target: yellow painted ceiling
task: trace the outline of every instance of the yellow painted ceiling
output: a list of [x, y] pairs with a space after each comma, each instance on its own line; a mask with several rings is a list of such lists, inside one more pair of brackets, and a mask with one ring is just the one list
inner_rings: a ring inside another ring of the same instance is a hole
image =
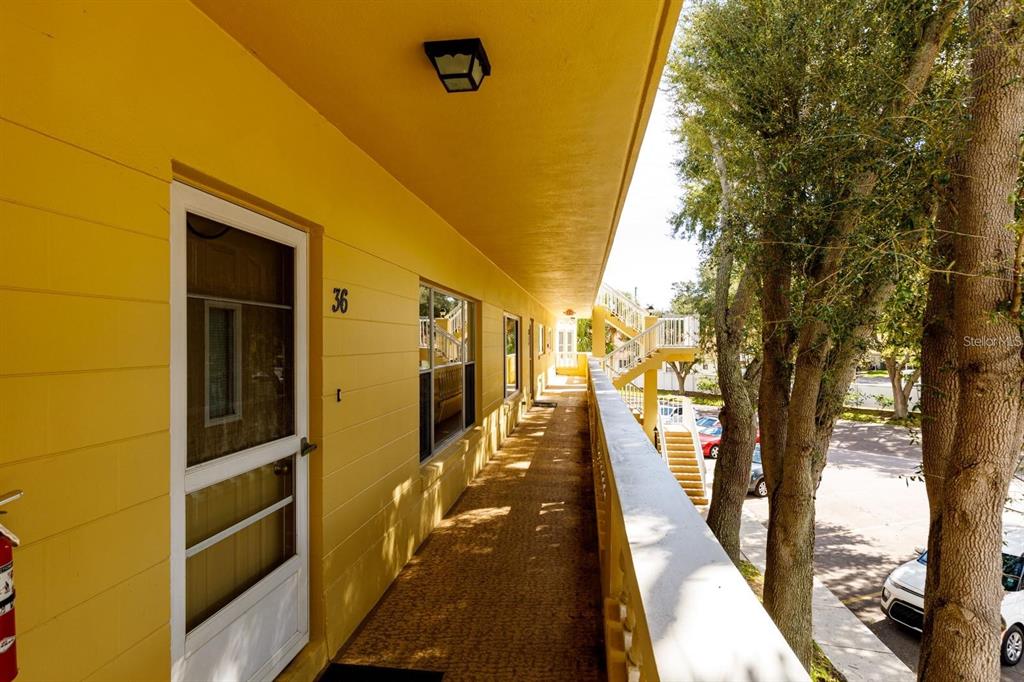
[[[373, 1], [193, 0], [196, 4], [342, 131], [550, 309], [590, 310], [603, 270], [681, 4], [679, 0], [475, 0]], [[493, 70], [477, 93], [446, 94], [422, 50], [423, 41], [480, 36]]]

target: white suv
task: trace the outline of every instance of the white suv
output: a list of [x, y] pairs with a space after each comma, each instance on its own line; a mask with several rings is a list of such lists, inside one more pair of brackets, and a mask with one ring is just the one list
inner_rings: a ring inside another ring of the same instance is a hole
[[[1001, 647], [1001, 658], [1004, 665], [1013, 666], [1019, 663], [1024, 653], [1024, 592], [1022, 582], [1024, 571], [1024, 527], [1005, 527], [1004, 532], [1004, 543], [1002, 556], [1004, 597], [1001, 608], [1003, 623], [1003, 633]], [[884, 582], [881, 595], [881, 607], [890, 619], [906, 627], [920, 632], [923, 624], [924, 593], [927, 569], [927, 552], [923, 552], [919, 557], [900, 566], [891, 572]]]

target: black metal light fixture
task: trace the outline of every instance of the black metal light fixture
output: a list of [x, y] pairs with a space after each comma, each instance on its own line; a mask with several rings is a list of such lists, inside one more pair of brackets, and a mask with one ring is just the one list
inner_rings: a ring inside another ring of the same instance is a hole
[[481, 40], [477, 38], [424, 42], [424, 49], [447, 92], [470, 92], [478, 90], [485, 76], [490, 75], [491, 70], [489, 61]]
[[649, 316], [653, 316], [655, 313], [655, 309], [653, 305], [648, 305], [646, 309], [647, 313]]

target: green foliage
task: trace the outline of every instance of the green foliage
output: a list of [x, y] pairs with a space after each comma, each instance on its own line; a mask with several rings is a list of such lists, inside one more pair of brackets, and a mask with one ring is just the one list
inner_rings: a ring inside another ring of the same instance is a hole
[[[577, 352], [592, 352], [593, 342], [593, 337], [592, 320], [587, 318], [577, 318]], [[609, 353], [614, 349], [614, 345], [611, 340], [613, 331], [609, 328], [605, 329], [605, 353]]]
[[713, 355], [714, 339], [714, 310], [713, 273], [709, 272], [707, 262], [700, 269], [698, 281], [676, 282], [672, 284], [673, 297], [670, 302], [669, 313], [675, 315], [693, 315], [698, 317], [700, 334], [700, 355]]
[[[864, 308], [857, 296], [880, 278], [894, 283], [916, 278], [923, 268], [935, 188], [946, 182], [946, 160], [958, 143], [966, 83], [962, 18], [956, 25], [924, 93], [905, 115], [887, 116], [888, 106], [903, 95], [901, 78], [933, 5], [930, 0], [725, 0], [700, 4], [692, 8], [669, 63], [669, 85], [673, 94], [682, 152], [677, 169], [687, 192], [673, 223], [677, 233], [698, 238], [711, 258], [723, 224], [739, 235], [739, 259], [758, 264], [766, 239], [780, 244], [794, 274], [792, 300], [795, 327], [808, 319], [824, 320], [839, 339], [864, 321]], [[712, 153], [716, 145], [724, 159], [732, 187], [732, 211], [720, 222], [721, 189]], [[827, 254], [841, 248], [841, 268], [822, 287], [813, 280]], [[874, 190], [860, 197], [850, 187], [867, 173], [877, 178]], [[853, 216], [856, 226], [836, 242], [840, 222]], [[804, 297], [812, 285], [816, 296]]]
[[592, 320], [584, 318], [577, 318], [577, 352], [592, 352]]
[[717, 380], [705, 377], [697, 380], [697, 389], [702, 392], [715, 394], [719, 393], [719, 386]]

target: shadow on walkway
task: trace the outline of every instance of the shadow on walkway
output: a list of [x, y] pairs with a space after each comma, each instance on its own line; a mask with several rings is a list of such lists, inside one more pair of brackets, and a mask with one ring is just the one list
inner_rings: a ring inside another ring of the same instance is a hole
[[605, 678], [601, 630], [600, 591], [585, 387], [581, 382], [550, 386], [544, 398], [557, 401], [557, 408], [533, 408], [414, 556], [338, 657], [337, 662], [442, 671], [446, 682], [465, 680], [597, 680]]

